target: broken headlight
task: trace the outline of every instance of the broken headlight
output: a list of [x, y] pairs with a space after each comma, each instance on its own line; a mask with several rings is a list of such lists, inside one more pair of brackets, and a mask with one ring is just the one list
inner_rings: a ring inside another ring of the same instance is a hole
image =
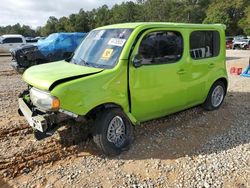
[[30, 91], [30, 98], [34, 106], [35, 106], [43, 110], [50, 110], [55, 111], [53, 110], [58, 110], [60, 106], [60, 102], [58, 98], [53, 96], [51, 96], [49, 92], [39, 90], [35, 88], [31, 88]]

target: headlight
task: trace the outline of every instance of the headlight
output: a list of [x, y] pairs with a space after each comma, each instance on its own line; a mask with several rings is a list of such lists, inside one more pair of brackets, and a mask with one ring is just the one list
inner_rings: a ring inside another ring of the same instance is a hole
[[42, 109], [43, 110], [58, 110], [60, 106], [60, 102], [58, 98], [55, 97], [50, 95], [50, 93], [33, 88], [30, 91], [30, 98], [34, 106], [35, 105], [37, 107]]

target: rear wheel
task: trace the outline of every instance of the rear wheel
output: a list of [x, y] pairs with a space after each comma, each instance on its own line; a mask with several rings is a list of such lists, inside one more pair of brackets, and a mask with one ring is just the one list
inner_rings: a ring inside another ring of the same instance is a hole
[[206, 110], [213, 110], [218, 109], [221, 105], [223, 103], [226, 92], [226, 88], [224, 83], [221, 81], [216, 81], [211, 88], [208, 95], [206, 100], [203, 106]]
[[117, 155], [119, 154], [123, 151], [129, 149], [129, 147], [133, 139], [133, 134], [132, 125], [130, 121], [119, 108], [111, 108], [99, 113], [96, 118], [93, 133], [93, 139], [97, 146], [104, 154], [109, 155]]

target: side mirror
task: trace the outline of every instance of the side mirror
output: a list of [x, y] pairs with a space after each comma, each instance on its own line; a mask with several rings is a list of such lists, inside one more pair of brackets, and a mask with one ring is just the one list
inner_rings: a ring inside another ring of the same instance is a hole
[[132, 61], [133, 66], [136, 68], [138, 68], [142, 66], [142, 59], [140, 59], [138, 54], [136, 55], [135, 56]]

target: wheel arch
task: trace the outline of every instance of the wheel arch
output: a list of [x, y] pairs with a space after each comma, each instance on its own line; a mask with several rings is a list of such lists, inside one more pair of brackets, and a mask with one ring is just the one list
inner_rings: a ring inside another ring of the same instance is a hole
[[206, 93], [206, 99], [204, 101], [207, 99], [207, 95], [208, 96], [211, 89], [216, 82], [221, 81], [224, 83], [225, 87], [225, 96], [227, 93], [228, 83], [228, 79], [225, 77], [220, 77], [216, 79], [212, 82], [211, 81], [211, 86], [210, 84]]
[[228, 84], [228, 80], [224, 77], [220, 77], [222, 78], [217, 79], [213, 84], [218, 81], [222, 81], [224, 83], [225, 87], [225, 95], [227, 92]]
[[94, 118], [96, 115], [98, 113], [106, 109], [111, 108], [118, 108], [122, 110], [123, 111], [124, 111], [121, 105], [114, 103], [110, 102], [108, 103], [104, 103], [96, 106], [89, 111], [86, 115], [86, 117], [90, 118]]
[[97, 116], [95, 115], [100, 112], [106, 110], [104, 109], [118, 108], [123, 111], [123, 112], [131, 122], [133, 125], [137, 125], [141, 123], [129, 112], [125, 112], [127, 111], [120, 105], [116, 103], [110, 102], [106, 102], [108, 103], [104, 103], [96, 106], [89, 111], [85, 116], [89, 119], [93, 119]]

